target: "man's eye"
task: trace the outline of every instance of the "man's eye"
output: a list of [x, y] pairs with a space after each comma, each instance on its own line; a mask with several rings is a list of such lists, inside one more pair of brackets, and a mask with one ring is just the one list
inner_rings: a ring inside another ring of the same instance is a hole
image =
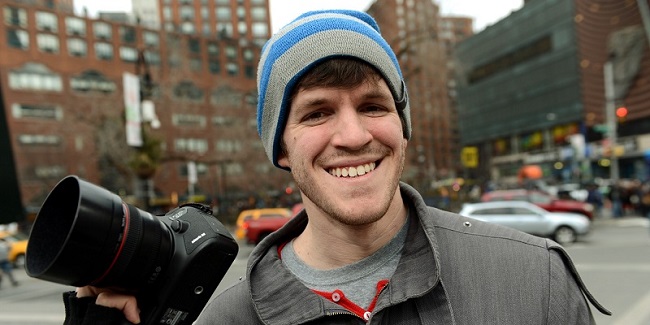
[[365, 112], [375, 114], [384, 113], [387, 111], [386, 108], [383, 107], [378, 105], [370, 105], [363, 108], [364, 113]]
[[322, 119], [324, 116], [325, 118], [325, 113], [321, 111], [317, 111], [308, 114], [304, 116], [303, 120], [306, 121], [314, 121]]

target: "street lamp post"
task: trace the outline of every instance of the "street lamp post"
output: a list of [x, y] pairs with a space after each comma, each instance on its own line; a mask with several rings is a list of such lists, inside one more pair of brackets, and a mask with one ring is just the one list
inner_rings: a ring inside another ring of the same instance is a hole
[[151, 207], [150, 201], [153, 197], [153, 189], [152, 178], [156, 172], [161, 158], [160, 141], [152, 136], [147, 124], [151, 123], [151, 128], [158, 128], [160, 125], [155, 113], [155, 108], [151, 98], [153, 87], [152, 80], [148, 65], [145, 59], [144, 53], [141, 49], [138, 54], [135, 70], [139, 82], [138, 103], [138, 112], [140, 116], [139, 123], [140, 140], [139, 144], [135, 145], [136, 151], [130, 163], [137, 177], [138, 181], [136, 196], [142, 200], [143, 208], [148, 211]]

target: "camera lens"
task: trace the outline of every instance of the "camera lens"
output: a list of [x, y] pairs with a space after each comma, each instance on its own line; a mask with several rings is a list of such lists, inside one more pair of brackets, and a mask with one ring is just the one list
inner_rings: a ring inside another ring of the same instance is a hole
[[162, 269], [165, 269], [173, 253], [172, 235], [166, 226], [156, 217], [122, 201], [120, 197], [105, 189], [82, 180], [76, 176], [68, 176], [59, 182], [47, 197], [38, 214], [31, 231], [26, 254], [26, 271], [29, 276], [52, 282], [75, 286], [93, 285], [99, 287], [116, 287], [134, 291], [154, 282]]

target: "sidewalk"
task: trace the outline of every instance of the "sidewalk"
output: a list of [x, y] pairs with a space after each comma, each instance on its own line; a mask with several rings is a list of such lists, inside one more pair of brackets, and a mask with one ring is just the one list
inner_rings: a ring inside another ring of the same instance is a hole
[[595, 226], [634, 227], [641, 227], [650, 228], [650, 219], [639, 215], [629, 215], [617, 218], [615, 218], [610, 215], [604, 215], [593, 220], [594, 227]]

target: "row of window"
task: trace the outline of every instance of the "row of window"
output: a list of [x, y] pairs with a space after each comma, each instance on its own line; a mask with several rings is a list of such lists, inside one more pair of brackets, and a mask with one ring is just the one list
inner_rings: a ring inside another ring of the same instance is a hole
[[250, 1], [254, 5], [263, 5], [261, 6], [252, 6], [249, 11], [243, 5], [242, 1], [236, 9], [237, 22], [233, 21], [234, 16], [229, 1], [221, 3], [217, 2], [217, 5], [213, 13], [213, 18], [210, 17], [210, 10], [207, 5], [206, 1], [200, 9], [200, 20], [203, 22], [201, 27], [194, 22], [199, 20], [196, 14], [196, 10], [191, 1], [186, 2], [182, 2], [178, 13], [180, 25], [175, 24], [174, 14], [171, 3], [164, 3], [162, 10], [163, 27], [167, 31], [179, 31], [186, 34], [194, 34], [198, 32], [197, 28], [201, 28], [201, 32], [206, 35], [212, 34], [212, 26], [210, 21], [216, 21], [215, 29], [219, 36], [233, 38], [235, 27], [240, 35], [247, 35], [248, 32], [247, 15], [250, 15], [251, 27], [251, 35], [255, 42], [263, 44], [269, 33], [269, 25], [267, 19], [267, 12], [266, 1]]
[[[36, 28], [39, 32], [55, 34], [59, 32], [59, 25], [58, 16], [51, 12], [37, 11], [35, 14]], [[25, 9], [6, 6], [3, 11], [5, 24], [9, 26], [21, 28], [27, 28], [27, 13]], [[77, 17], [69, 16], [64, 19], [64, 28], [68, 36], [83, 37], [87, 36], [86, 22], [83, 18]], [[113, 36], [113, 29], [111, 24], [105, 22], [97, 21], [92, 23], [92, 28], [93, 34], [96, 39], [107, 41], [112, 40]], [[132, 26], [119, 26], [118, 31], [121, 43], [136, 43], [136, 28]], [[153, 31], [144, 31], [142, 37], [145, 45], [151, 47], [158, 47], [160, 42], [160, 38], [158, 33]]]
[[[254, 39], [262, 41], [267, 37], [268, 33], [267, 11], [265, 7], [255, 7], [250, 10], [251, 20], [251, 34]], [[215, 27], [220, 36], [233, 37], [235, 23], [232, 19], [231, 9], [227, 7], [216, 7], [215, 14], [217, 23]], [[35, 15], [36, 27], [40, 32], [59, 33], [59, 17], [53, 12], [37, 11]], [[6, 6], [3, 11], [5, 25], [27, 29], [28, 23], [27, 10]], [[64, 28], [68, 36], [87, 37], [86, 21], [81, 17], [67, 16], [64, 20]], [[187, 34], [196, 33], [194, 8], [189, 6], [182, 6], [180, 12], [180, 16], [183, 21], [180, 25], [180, 31]], [[95, 38], [109, 41], [113, 36], [112, 26], [105, 22], [97, 21], [92, 24], [93, 33]], [[119, 26], [120, 41], [128, 43], [136, 43], [135, 28], [131, 26]], [[238, 21], [236, 27], [239, 35], [246, 35], [248, 31], [248, 26], [245, 20], [247, 9], [240, 6], [237, 10]], [[165, 5], [163, 12], [165, 31], [176, 31], [176, 27], [172, 20], [172, 8]], [[152, 32], [144, 33], [143, 40], [147, 45], [156, 46], [159, 42], [157, 33]], [[206, 22], [209, 15], [209, 10], [205, 7], [200, 10], [204, 22], [202, 28], [204, 34], [210, 34], [211, 24]]]
[[[62, 137], [58, 135], [38, 134], [20, 134], [17, 139], [19, 144], [23, 146], [48, 146], [53, 147], [62, 145]], [[208, 140], [200, 138], [178, 138], [174, 140], [174, 150], [177, 152], [188, 152], [200, 154], [205, 154], [208, 150]], [[222, 153], [232, 153], [242, 151], [242, 145], [239, 140], [227, 139], [220, 139], [215, 142], [216, 151]]]
[[[13, 90], [32, 91], [59, 92], [63, 91], [63, 81], [61, 76], [53, 72], [46, 67], [40, 64], [27, 64], [25, 67], [15, 70], [9, 72], [8, 77], [9, 88]], [[116, 83], [105, 77], [97, 73], [86, 73], [70, 78], [70, 88], [76, 91], [85, 92], [89, 91], [107, 93], [111, 93], [117, 90]], [[211, 93], [211, 103], [217, 105], [238, 107], [242, 105], [242, 99], [244, 99], [243, 104], [251, 106], [256, 105], [256, 94], [241, 94], [230, 90], [218, 89]], [[204, 100], [206, 92], [190, 81], [181, 81], [175, 85], [171, 93], [178, 99], [184, 99], [196, 102], [200, 102]]]
[[[59, 54], [61, 50], [59, 40], [55, 35], [47, 34], [38, 34], [36, 38], [38, 49], [45, 53]], [[8, 46], [15, 48], [25, 50], [29, 49], [29, 36], [27, 31], [8, 29], [7, 34]], [[68, 52], [71, 56], [80, 57], [86, 57], [88, 54], [88, 47], [86, 41], [76, 38], [68, 38], [67, 43]], [[208, 47], [209, 58], [207, 67], [211, 74], [221, 74], [221, 63], [218, 57], [219, 49], [218, 44], [210, 43]], [[94, 50], [96, 59], [109, 61], [114, 59], [114, 49], [111, 43], [98, 42], [94, 44]], [[248, 63], [244, 66], [243, 75], [250, 79], [255, 79], [255, 70], [253, 66], [254, 52], [250, 49], [243, 49], [243, 58]], [[119, 46], [119, 58], [125, 62], [136, 62], [138, 57], [138, 52], [135, 48], [126, 46]], [[145, 60], [151, 65], [161, 65], [161, 58], [159, 53], [151, 50], [144, 50]], [[194, 57], [188, 60], [189, 68], [193, 71], [199, 72], [204, 70], [204, 66], [201, 58]], [[227, 74], [231, 76], [237, 76], [241, 73], [239, 64], [235, 62], [227, 62], [225, 66]], [[237, 46], [227, 46], [225, 50], [226, 57], [231, 60], [236, 60], [238, 52]], [[170, 56], [168, 63], [170, 67], [177, 68], [181, 65], [180, 57]], [[190, 49], [191, 53], [198, 50]]]
[[[43, 104], [11, 104], [11, 111], [14, 118], [18, 119], [27, 118], [45, 120], [52, 120], [61, 121], [63, 118], [63, 110], [59, 105]], [[172, 115], [172, 125], [182, 127], [205, 128], [207, 121], [206, 116], [193, 114], [179, 114]], [[212, 124], [219, 127], [230, 126], [234, 126], [238, 120], [234, 117], [224, 116], [212, 116]], [[21, 143], [37, 143], [41, 144], [50, 143], [54, 144], [59, 142], [35, 140], [33, 139], [29, 141], [21, 141]], [[233, 151], [225, 149], [221, 151]], [[226, 148], [223, 145], [217, 145]], [[189, 146], [195, 146], [191, 144]]]
[[[35, 38], [37, 47], [41, 52], [57, 54], [61, 52], [60, 38], [55, 34], [58, 30], [58, 16], [52, 13], [40, 11], [36, 13], [38, 33]], [[30, 46], [30, 35], [28, 31], [18, 28], [23, 28], [27, 26], [26, 9], [4, 6], [5, 23], [16, 28], [8, 28], [6, 31], [8, 46], [26, 51]], [[86, 33], [86, 21], [77, 17], [65, 17], [65, 27], [69, 35], [73, 36], [65, 41], [69, 55], [79, 57], [87, 57], [89, 49], [87, 41], [83, 38]], [[114, 60], [114, 46], [109, 42], [112, 38], [112, 26], [107, 23], [98, 21], [93, 23], [93, 30], [95, 37], [101, 41], [93, 43], [96, 58], [100, 60]], [[144, 30], [142, 35], [143, 41], [149, 50], [144, 53], [148, 63], [158, 66], [161, 62], [160, 54], [152, 48], [158, 48], [160, 44], [160, 37], [158, 33]], [[207, 42], [208, 57], [211, 57], [207, 65], [208, 70], [213, 74], [221, 73], [221, 64], [215, 59], [219, 54], [219, 45], [215, 42]], [[138, 52], [133, 46], [125, 45], [118, 48], [119, 58], [125, 62], [137, 62]], [[125, 43], [135, 43], [137, 36], [136, 28], [130, 26], [119, 26], [120, 40]], [[224, 53], [228, 60], [237, 60], [239, 52], [237, 45], [226, 45]], [[187, 47], [189, 52], [199, 54], [201, 50], [201, 39], [189, 38]], [[242, 73], [238, 64], [232, 62], [227, 64], [225, 71], [232, 76], [236, 76]], [[200, 59], [194, 58], [189, 61], [189, 69], [196, 71], [206, 70]], [[242, 48], [242, 57], [245, 62], [252, 62], [254, 58], [254, 51], [250, 48]], [[243, 70], [244, 75], [249, 78], [255, 78], [255, 71], [252, 65], [246, 65]], [[180, 67], [180, 58], [170, 57], [168, 62], [170, 67]], [[228, 34], [232, 34], [232, 25], [219, 26]], [[266, 37], [267, 28], [264, 23], [262, 29], [259, 33], [260, 37]], [[180, 40], [170, 39], [170, 48], [180, 48], [180, 44], [171, 44]], [[246, 28], [245, 24], [239, 27], [243, 32]], [[258, 40], [262, 43], [265, 39]], [[245, 43], [242, 47], [249, 46]]]

